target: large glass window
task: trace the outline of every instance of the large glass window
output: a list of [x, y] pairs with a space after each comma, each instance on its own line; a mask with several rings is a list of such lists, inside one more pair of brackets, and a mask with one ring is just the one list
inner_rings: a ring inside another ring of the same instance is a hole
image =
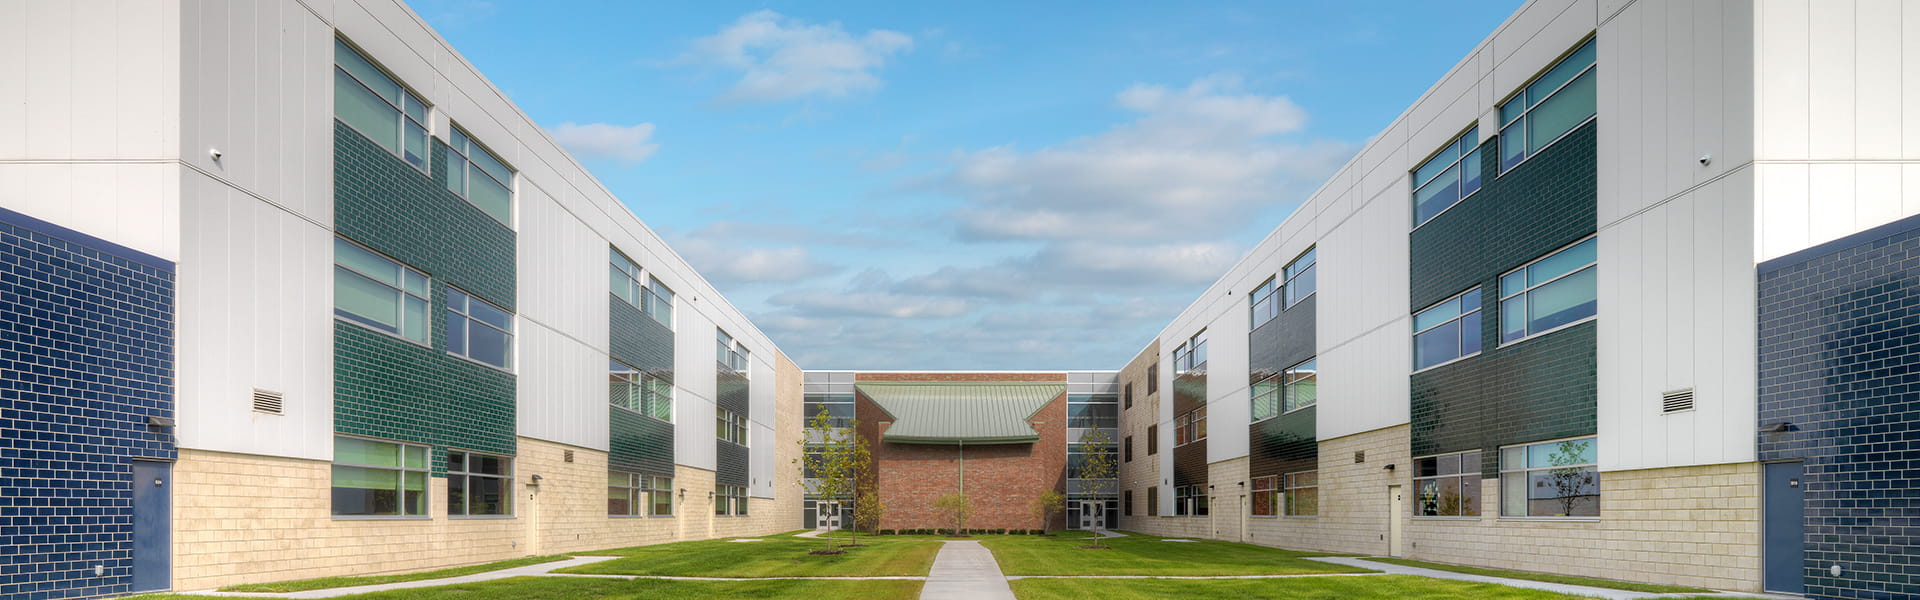
[[335, 313], [338, 317], [424, 344], [429, 342], [430, 328], [428, 324], [429, 280], [425, 275], [337, 236], [335, 242]]
[[1558, 139], [1596, 114], [1597, 99], [1594, 69], [1596, 53], [1595, 42], [1590, 40], [1538, 78], [1500, 107], [1502, 127], [1500, 136], [1501, 166], [1503, 173]]
[[748, 435], [747, 420], [744, 416], [729, 410], [716, 408], [716, 437], [721, 440], [726, 441], [744, 446], [748, 445]]
[[740, 342], [722, 330], [716, 328], [716, 359], [721, 366], [729, 369], [743, 376], [748, 375], [750, 353]]
[[1595, 437], [1506, 447], [1501, 449], [1500, 466], [1500, 493], [1501, 515], [1508, 517], [1597, 517], [1600, 509], [1600, 476], [1597, 470], [1597, 441]]
[[448, 172], [447, 184], [450, 190], [464, 198], [490, 216], [504, 224], [512, 226], [512, 185], [514, 173], [485, 148], [474, 142], [460, 129], [453, 127], [444, 157]]
[[614, 471], [610, 471], [608, 487], [608, 516], [672, 516], [672, 491], [671, 478]]
[[446, 329], [448, 352], [496, 367], [511, 370], [513, 366], [513, 316], [506, 311], [456, 289], [449, 288], [447, 293], [448, 317]]
[[1415, 220], [1415, 228], [1481, 189], [1482, 173], [1480, 153], [1477, 147], [1479, 140], [1476, 126], [1452, 141], [1437, 154], [1415, 169], [1412, 178]]
[[1317, 401], [1317, 359], [1310, 359], [1286, 370], [1283, 375], [1283, 412], [1290, 412], [1315, 405]]
[[421, 100], [343, 41], [336, 39], [335, 114], [337, 118], [422, 171], [428, 171], [427, 107]]
[[1176, 436], [1176, 446], [1203, 440], [1207, 438], [1206, 421], [1207, 407], [1202, 406], [1194, 410], [1177, 416], [1175, 420]]
[[810, 427], [814, 418], [824, 411], [829, 415], [829, 426], [834, 427], [849, 427], [854, 419], [854, 395], [850, 393], [831, 393], [820, 392], [804, 394], [804, 420]]
[[1309, 248], [1306, 252], [1287, 265], [1283, 270], [1285, 306], [1291, 307], [1317, 292], [1316, 258], [1317, 248]]
[[1595, 316], [1597, 309], [1597, 238], [1589, 238], [1506, 274], [1500, 280], [1502, 298], [1500, 306], [1501, 343], [1511, 342], [1566, 326]]
[[1415, 515], [1432, 517], [1480, 516], [1481, 451], [1472, 451], [1414, 459], [1414, 483], [1416, 492]]
[[512, 458], [450, 450], [448, 454], [448, 515], [511, 515]]
[[1276, 373], [1267, 376], [1254, 383], [1251, 388], [1251, 422], [1257, 422], [1280, 415], [1280, 393], [1281, 375]]
[[1269, 517], [1278, 516], [1280, 507], [1279, 503], [1278, 476], [1266, 476], [1253, 478], [1251, 498], [1251, 515], [1257, 517]]
[[430, 468], [427, 446], [337, 436], [334, 441], [334, 460], [332, 466], [332, 514], [338, 516], [427, 516], [427, 481]]
[[1285, 516], [1318, 516], [1318, 493], [1317, 470], [1285, 474], [1284, 478], [1285, 490]]
[[1207, 341], [1206, 332], [1202, 331], [1196, 334], [1176, 348], [1172, 356], [1175, 364], [1176, 375], [1184, 374], [1195, 371], [1204, 372], [1204, 368], [1207, 361], [1207, 352], [1206, 347]]
[[1204, 486], [1198, 485], [1176, 486], [1175, 492], [1174, 516], [1205, 516], [1209, 515], [1208, 500]]
[[716, 485], [715, 496], [715, 515], [720, 516], [748, 516], [748, 495], [744, 486], [726, 485]]
[[674, 293], [656, 278], [642, 272], [638, 265], [617, 250], [610, 248], [610, 292], [671, 330]]
[[609, 401], [613, 405], [667, 422], [673, 422], [673, 386], [670, 380], [640, 370], [615, 360], [609, 360]]
[[1256, 328], [1278, 316], [1280, 312], [1279, 300], [1276, 296], [1278, 279], [1270, 278], [1261, 284], [1249, 295], [1251, 328]]
[[1481, 307], [1480, 290], [1476, 287], [1414, 314], [1413, 324], [1414, 367], [1417, 371], [1478, 354], [1481, 350]]
[[1068, 399], [1068, 428], [1104, 428], [1110, 429], [1118, 427], [1118, 397], [1110, 394], [1069, 394]]

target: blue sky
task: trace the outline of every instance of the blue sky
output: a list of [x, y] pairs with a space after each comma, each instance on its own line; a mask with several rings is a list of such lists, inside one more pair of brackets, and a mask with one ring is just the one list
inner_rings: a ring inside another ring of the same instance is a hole
[[1519, 5], [1521, 0], [1280, 2], [938, 3], [863, 2], [677, 3], [420, 0], [413, 7], [760, 326], [804, 369], [1108, 369], [1122, 366], [1192, 299]]

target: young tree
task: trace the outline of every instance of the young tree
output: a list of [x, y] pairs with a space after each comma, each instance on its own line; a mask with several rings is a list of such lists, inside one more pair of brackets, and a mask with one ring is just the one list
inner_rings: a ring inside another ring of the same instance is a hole
[[[852, 498], [858, 492], [863, 476], [870, 474], [872, 467], [871, 454], [864, 440], [856, 434], [857, 421], [850, 422], [847, 427], [835, 427], [827, 410], [822, 410], [808, 423], [809, 434], [799, 441], [802, 447], [802, 458], [795, 461], [803, 470], [800, 484], [805, 492], [822, 500], [822, 505]], [[824, 536], [829, 553], [834, 550], [832, 529]], [[818, 435], [820, 441], [810, 442], [808, 438]]]
[[934, 506], [937, 510], [946, 515], [949, 521], [953, 526], [953, 535], [958, 536], [963, 531], [965, 522], [973, 509], [967, 495], [958, 493], [941, 496], [934, 502]]
[[1050, 530], [1051, 517], [1063, 511], [1065, 507], [1066, 496], [1057, 490], [1049, 490], [1036, 497], [1030, 504], [1031, 510], [1034, 516], [1042, 521], [1042, 531]]
[[871, 535], [876, 534], [886, 511], [886, 507], [877, 492], [877, 486], [872, 478], [871, 473], [867, 473], [862, 478], [859, 492], [856, 497], [854, 509], [856, 526], [867, 531]]
[[[1084, 432], [1078, 441], [1082, 448], [1082, 458], [1075, 475], [1083, 481], [1083, 492], [1097, 498], [1103, 499], [1114, 493], [1119, 475], [1119, 461], [1112, 434], [1103, 429], [1093, 428]], [[1096, 540], [1081, 548], [1094, 549], [1108, 548]], [[1107, 528], [1103, 518], [1101, 529]]]

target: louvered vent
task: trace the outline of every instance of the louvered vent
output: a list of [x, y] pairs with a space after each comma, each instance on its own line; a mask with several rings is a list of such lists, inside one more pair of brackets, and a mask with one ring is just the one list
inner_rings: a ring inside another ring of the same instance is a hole
[[1695, 395], [1693, 387], [1672, 391], [1662, 394], [1662, 414], [1668, 414], [1695, 409]]
[[276, 415], [284, 415], [284, 395], [281, 393], [255, 389], [252, 398], [253, 411], [262, 413]]

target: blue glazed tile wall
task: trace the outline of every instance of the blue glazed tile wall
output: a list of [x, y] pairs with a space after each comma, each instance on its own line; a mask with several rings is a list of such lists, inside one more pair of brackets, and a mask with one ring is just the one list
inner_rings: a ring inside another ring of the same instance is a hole
[[[1912, 218], [1762, 264], [1759, 273], [1759, 425], [1791, 423], [1787, 432], [1757, 434], [1762, 461], [1804, 460], [1806, 548], [1805, 578], [1808, 597], [1882, 599], [1920, 597], [1920, 449], [1920, 218]], [[1826, 569], [1837, 563], [1844, 569], [1836, 578]]]
[[[0, 578], [0, 598], [30, 600], [95, 597], [129, 592], [132, 562], [132, 458], [172, 460], [176, 454], [171, 431], [147, 426], [149, 416], [172, 417], [174, 280], [170, 264], [12, 213], [0, 210], [0, 433]], [[104, 577], [91, 572], [96, 563], [105, 567]]]

